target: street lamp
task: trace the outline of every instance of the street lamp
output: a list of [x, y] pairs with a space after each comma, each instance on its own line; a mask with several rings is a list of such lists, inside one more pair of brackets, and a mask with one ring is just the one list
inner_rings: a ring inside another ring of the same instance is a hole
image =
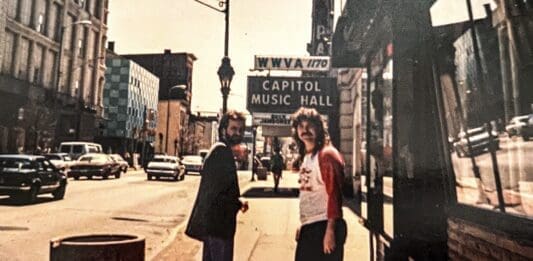
[[165, 149], [166, 153], [169, 153], [168, 147], [168, 143], [169, 137], [168, 138], [169, 133], [169, 129], [170, 113], [170, 97], [172, 90], [179, 89], [180, 89], [184, 91], [188, 90], [186, 85], [175, 85], [177, 86], [172, 86], [172, 87], [168, 89], [167, 102], [167, 121], [166, 128], [165, 145]]
[[223, 0], [219, 1], [219, 7], [227, 6], [222, 10], [205, 3], [199, 0], [195, 0], [195, 1], [212, 9], [221, 12], [225, 14], [225, 29], [224, 52], [224, 56], [222, 60], [222, 63], [217, 72], [221, 85], [221, 91], [223, 98], [223, 103], [222, 114], [226, 113], [227, 109], [227, 101], [228, 95], [230, 91], [230, 87], [231, 81], [235, 73], [233, 68], [230, 63], [230, 59], [228, 55], [229, 37], [229, 18], [230, 4], [230, 0]]
[[230, 58], [226, 56], [222, 59], [222, 63], [218, 70], [218, 74], [221, 86], [221, 91], [223, 99], [223, 104], [222, 111], [223, 115], [227, 110], [227, 101], [230, 90], [230, 85], [233, 77], [235, 73], [233, 68], [230, 63]]

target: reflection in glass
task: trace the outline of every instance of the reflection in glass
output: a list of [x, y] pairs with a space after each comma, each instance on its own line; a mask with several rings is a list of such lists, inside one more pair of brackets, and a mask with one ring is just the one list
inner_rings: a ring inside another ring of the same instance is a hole
[[[472, 0], [474, 11], [485, 10], [486, 16], [476, 16], [476, 21], [457, 21], [450, 25], [433, 27], [438, 38], [439, 72], [445, 113], [444, 118], [448, 132], [448, 145], [456, 180], [457, 199], [459, 203], [521, 216], [533, 217], [533, 142], [529, 141], [533, 134], [533, 90], [531, 86], [533, 71], [533, 56], [528, 55], [533, 49], [527, 38], [533, 33], [533, 19], [530, 14], [529, 5], [523, 4], [514, 5], [510, 14], [504, 10], [508, 7], [493, 5], [478, 5]], [[431, 12], [434, 19], [437, 15], [437, 7]]]

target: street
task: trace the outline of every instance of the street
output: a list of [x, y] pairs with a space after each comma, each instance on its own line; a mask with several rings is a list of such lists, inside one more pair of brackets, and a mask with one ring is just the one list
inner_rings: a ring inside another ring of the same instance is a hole
[[[136, 234], [146, 237], [146, 257], [149, 258], [159, 252], [173, 237], [176, 228], [185, 221], [190, 212], [198, 187], [200, 176], [195, 174], [187, 175], [184, 181], [177, 182], [169, 180], [147, 181], [143, 171], [130, 171], [119, 179], [111, 179], [107, 180], [97, 179], [92, 180], [82, 179], [77, 181], [69, 179], [66, 196], [63, 200], [54, 201], [50, 195], [40, 195], [37, 203], [29, 205], [19, 205], [14, 203], [6, 196], [0, 196], [0, 260], [48, 260], [50, 239], [59, 236], [95, 233], [109, 233]], [[249, 180], [248, 172], [239, 173], [239, 181], [241, 185]]]

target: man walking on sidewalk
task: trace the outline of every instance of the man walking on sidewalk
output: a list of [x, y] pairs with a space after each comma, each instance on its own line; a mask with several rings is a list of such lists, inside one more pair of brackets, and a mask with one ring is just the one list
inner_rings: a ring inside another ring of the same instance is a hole
[[298, 146], [300, 156], [303, 160], [300, 167], [300, 219], [302, 226], [297, 232], [297, 245], [295, 257], [295, 261], [324, 260], [343, 260], [345, 239], [347, 231], [346, 224], [342, 216], [342, 197], [341, 188], [344, 163], [341, 155], [334, 147], [326, 143], [326, 133], [321, 116], [316, 110], [302, 107], [292, 117], [293, 136]]
[[189, 236], [203, 242], [203, 261], [210, 261], [218, 260], [223, 261], [231, 261], [233, 257], [234, 237], [236, 230], [236, 216], [238, 211], [246, 212], [248, 208], [248, 203], [239, 201], [240, 193], [238, 183], [236, 166], [231, 146], [240, 144], [243, 138], [245, 118], [243, 114], [235, 111], [229, 111], [221, 117], [219, 125], [219, 142], [214, 144], [205, 159], [201, 179], [197, 196], [185, 233]]

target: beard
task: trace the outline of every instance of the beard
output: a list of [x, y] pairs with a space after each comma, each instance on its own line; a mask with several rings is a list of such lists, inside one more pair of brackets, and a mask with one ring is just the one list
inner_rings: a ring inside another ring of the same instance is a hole
[[239, 144], [242, 142], [243, 138], [241, 135], [230, 135], [232, 136], [226, 135], [226, 140], [230, 145], [234, 145]]

